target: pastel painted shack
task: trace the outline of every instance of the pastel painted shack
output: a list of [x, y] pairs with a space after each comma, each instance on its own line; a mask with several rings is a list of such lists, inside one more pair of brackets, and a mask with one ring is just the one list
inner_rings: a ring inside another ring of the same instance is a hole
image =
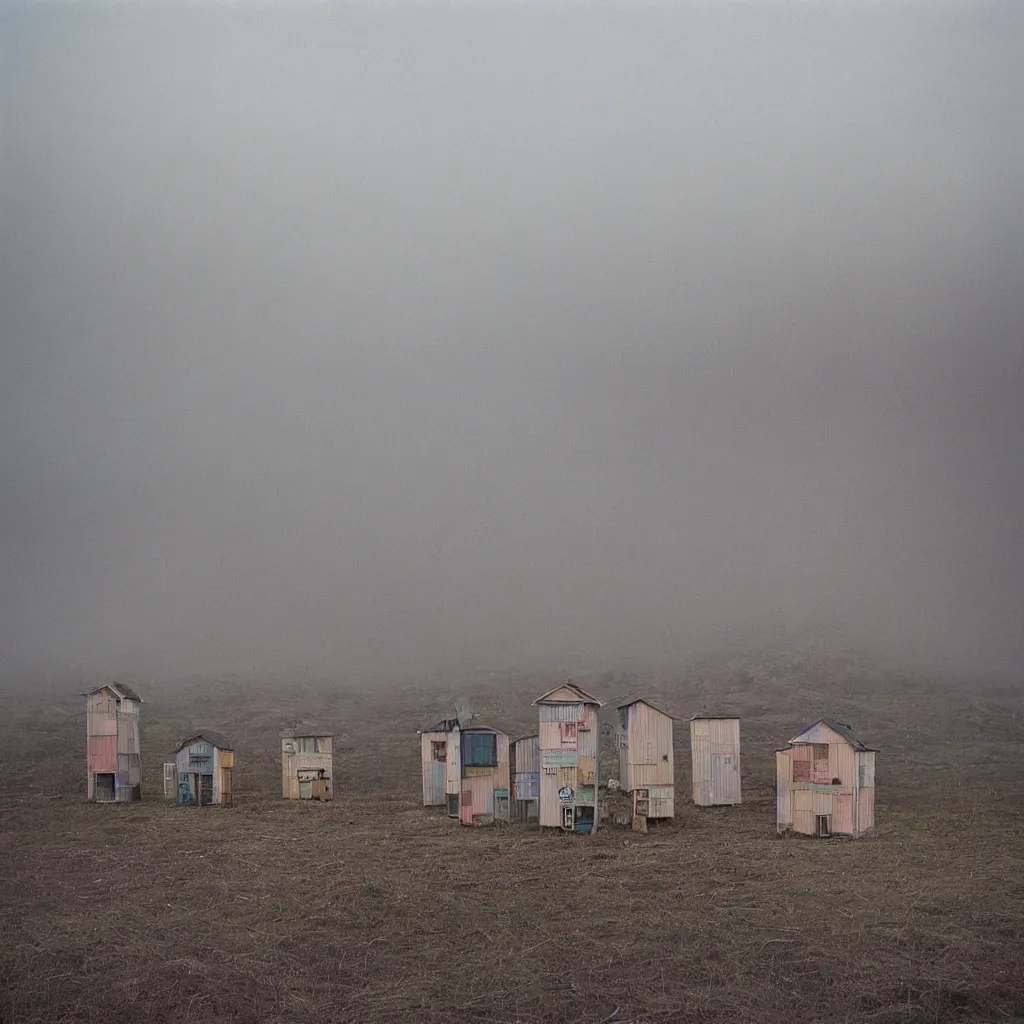
[[510, 809], [510, 771], [508, 735], [498, 730], [483, 727], [461, 728], [456, 720], [446, 739], [446, 802], [449, 815], [458, 817], [463, 825], [483, 825], [509, 821]]
[[512, 798], [510, 820], [521, 823], [536, 823], [539, 819], [540, 742], [538, 734], [518, 739], [510, 745], [510, 759], [512, 767]]
[[327, 801], [333, 800], [333, 773], [332, 734], [322, 730], [312, 730], [307, 727], [283, 730], [281, 734], [282, 750], [282, 794], [285, 799], [305, 799]]
[[539, 709], [540, 776], [539, 795], [539, 823], [541, 827], [551, 827], [592, 835], [597, 829], [598, 758], [599, 730], [598, 711], [603, 702], [572, 683], [567, 683], [543, 695], [533, 702]]
[[621, 788], [633, 795], [633, 814], [652, 819], [669, 819], [674, 817], [674, 789], [673, 718], [643, 699], [637, 699], [617, 707], [616, 739], [619, 752]]
[[117, 682], [103, 685], [86, 693], [87, 729], [87, 800], [99, 802], [129, 802], [141, 799], [141, 754], [139, 728], [141, 698], [131, 687]]
[[182, 742], [175, 754], [175, 771], [177, 786], [177, 800], [178, 804], [203, 806], [212, 805], [232, 806], [233, 798], [233, 782], [234, 754], [228, 739], [220, 733], [207, 730], [196, 734]]
[[830, 718], [824, 718], [801, 731], [776, 753], [777, 773], [776, 790], [777, 812], [777, 830], [822, 837], [833, 835], [859, 837], [874, 827], [875, 776], [875, 751], [856, 738], [850, 726]]
[[419, 731], [421, 746], [423, 806], [446, 806], [447, 751], [448, 736], [453, 729], [458, 727], [457, 719], [445, 719], [427, 728]]
[[736, 805], [741, 804], [740, 721], [738, 717], [716, 716], [695, 716], [690, 723], [690, 736], [692, 767], [692, 801], [699, 806]]

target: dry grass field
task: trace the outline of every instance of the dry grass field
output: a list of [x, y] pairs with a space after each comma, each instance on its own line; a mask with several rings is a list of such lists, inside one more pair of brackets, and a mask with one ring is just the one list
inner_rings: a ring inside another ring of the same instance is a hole
[[[84, 701], [68, 689], [5, 690], [0, 741], [0, 1018], [7, 1024], [190, 1022], [618, 1022], [864, 1021], [879, 1024], [1024, 1020], [1024, 690], [880, 672], [849, 661], [791, 656], [709, 661], [677, 671], [576, 676], [606, 700], [644, 693], [681, 718], [677, 732], [678, 819], [643, 836], [609, 826], [590, 839], [515, 826], [468, 830], [419, 805], [418, 728], [442, 716], [456, 697], [468, 697], [487, 722], [520, 734], [536, 723], [530, 700], [562, 677], [513, 673], [426, 679], [385, 688], [357, 682], [187, 681], [139, 687], [143, 697], [144, 802], [125, 808], [84, 803]], [[773, 749], [822, 712], [850, 721], [864, 740], [879, 747], [877, 833], [858, 842], [774, 837], [771, 794]], [[162, 801], [160, 764], [177, 739], [196, 725], [226, 731], [237, 749], [235, 808], [177, 808]], [[745, 803], [739, 809], [697, 809], [689, 801], [688, 717], [699, 710], [737, 712], [743, 717]], [[278, 729], [302, 718], [325, 723], [336, 731], [336, 802], [321, 807], [284, 803], [279, 795]], [[602, 776], [614, 774], [608, 749]]]

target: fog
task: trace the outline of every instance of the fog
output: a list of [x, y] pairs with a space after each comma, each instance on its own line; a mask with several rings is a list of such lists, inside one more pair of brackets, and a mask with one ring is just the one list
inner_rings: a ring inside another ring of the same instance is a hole
[[1024, 21], [1019, 4], [733, 3], [618, 7], [550, 4], [8, 5], [0, 16], [0, 503], [0, 674], [71, 673], [162, 677], [191, 672], [413, 672], [453, 665], [668, 657], [704, 646], [819, 631], [866, 648], [1019, 676], [1024, 616], [1024, 117]]

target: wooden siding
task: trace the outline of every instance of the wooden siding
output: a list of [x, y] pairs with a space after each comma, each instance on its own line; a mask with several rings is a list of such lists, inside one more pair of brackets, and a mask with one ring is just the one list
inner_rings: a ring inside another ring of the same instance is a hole
[[692, 793], [694, 803], [701, 806], [734, 805], [741, 803], [740, 723], [739, 718], [698, 718], [690, 722], [692, 773]]

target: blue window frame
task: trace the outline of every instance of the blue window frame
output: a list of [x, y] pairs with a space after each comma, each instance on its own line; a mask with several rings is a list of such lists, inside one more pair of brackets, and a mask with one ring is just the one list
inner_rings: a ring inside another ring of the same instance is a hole
[[495, 734], [487, 733], [464, 733], [462, 737], [463, 765], [468, 767], [473, 766], [497, 766], [497, 738]]

